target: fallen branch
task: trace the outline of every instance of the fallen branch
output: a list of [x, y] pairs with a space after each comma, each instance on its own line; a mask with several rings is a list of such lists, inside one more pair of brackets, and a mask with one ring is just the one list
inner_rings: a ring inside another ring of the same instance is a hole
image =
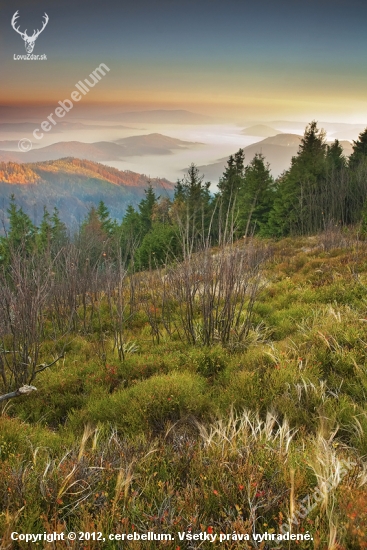
[[37, 388], [33, 386], [29, 385], [25, 385], [20, 388], [14, 391], [0, 396], [0, 402], [3, 401], [13, 398], [28, 394], [32, 392], [37, 390]]

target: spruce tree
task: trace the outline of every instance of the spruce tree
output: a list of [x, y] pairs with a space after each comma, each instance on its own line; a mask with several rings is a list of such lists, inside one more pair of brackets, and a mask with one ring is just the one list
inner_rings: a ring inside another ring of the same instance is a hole
[[228, 208], [229, 204], [233, 204], [239, 192], [244, 174], [244, 162], [245, 158], [243, 149], [239, 149], [239, 151], [233, 155], [230, 156], [223, 174], [218, 184], [218, 188], [220, 192], [224, 208]]
[[156, 195], [150, 183], [149, 188], [144, 191], [145, 193], [145, 198], [141, 200], [138, 206], [140, 217], [141, 233], [143, 238], [152, 228], [152, 220], [154, 208], [159, 198]]
[[40, 225], [38, 231], [36, 239], [37, 241], [37, 246], [39, 251], [50, 251], [52, 238], [52, 224], [50, 215], [45, 206], [44, 208], [43, 217]]
[[98, 207], [96, 211], [99, 219], [101, 223], [102, 227], [106, 234], [110, 237], [112, 236], [115, 229], [115, 223], [111, 220], [109, 211], [107, 207], [103, 201], [101, 200], [98, 205]]
[[357, 141], [353, 141], [353, 152], [350, 156], [348, 165], [351, 170], [355, 170], [361, 162], [366, 162], [367, 158], [367, 128], [361, 133], [360, 133]]
[[265, 163], [265, 159], [263, 155], [257, 153], [244, 171], [244, 175], [242, 187], [239, 191], [238, 205], [239, 213], [238, 217], [239, 229], [244, 236], [248, 236], [251, 233], [259, 231], [266, 223], [269, 212], [272, 205], [273, 193], [272, 189], [274, 184], [270, 171], [270, 165]]
[[296, 156], [292, 158], [291, 167], [278, 178], [276, 195], [272, 209], [270, 213], [266, 233], [275, 236], [285, 236], [291, 234], [306, 234], [321, 229], [324, 224], [324, 213], [319, 197], [324, 193], [326, 174], [326, 146], [325, 131], [317, 129], [317, 124], [314, 120], [307, 126]]
[[335, 141], [331, 145], [327, 145], [326, 154], [326, 160], [327, 170], [329, 173], [334, 171], [338, 171], [346, 168], [347, 161], [344, 155], [343, 148], [340, 143], [336, 138]]
[[7, 210], [9, 218], [9, 230], [7, 233], [7, 245], [14, 250], [21, 249], [26, 253], [30, 253], [33, 249], [35, 245], [36, 228], [27, 214], [23, 210], [21, 207], [17, 208], [14, 195], [11, 195], [10, 204]]
[[354, 223], [360, 220], [363, 211], [363, 216], [365, 219], [365, 213], [367, 209], [366, 203], [367, 197], [367, 127], [359, 136], [358, 140], [353, 142], [353, 153], [350, 155], [348, 165], [348, 171], [349, 179], [347, 205], [347, 223]]
[[177, 181], [174, 192], [174, 199], [172, 209], [172, 214], [175, 222], [179, 225], [186, 236], [186, 240], [192, 244], [197, 243], [199, 239], [206, 238], [209, 230], [212, 211], [212, 204], [211, 195], [209, 190], [210, 182], [204, 182], [204, 176], [200, 174], [198, 168], [192, 163], [183, 179]]
[[59, 210], [55, 206], [51, 218], [52, 245], [53, 252], [56, 253], [60, 248], [68, 243], [69, 239], [68, 231], [66, 225], [60, 219], [59, 214]]
[[85, 256], [86, 260], [91, 267], [95, 266], [99, 263], [101, 259], [107, 259], [109, 256], [109, 236], [103, 225], [103, 223], [100, 218], [98, 210], [92, 205], [85, 219], [82, 224], [80, 234], [80, 245], [82, 256]]
[[231, 155], [227, 161], [227, 165], [218, 184], [219, 193], [217, 196], [217, 223], [219, 226], [219, 234], [225, 233], [229, 230], [227, 226], [232, 226], [237, 218], [238, 209], [237, 198], [243, 184], [244, 172], [244, 165], [245, 157], [243, 149], [239, 149], [235, 155]]

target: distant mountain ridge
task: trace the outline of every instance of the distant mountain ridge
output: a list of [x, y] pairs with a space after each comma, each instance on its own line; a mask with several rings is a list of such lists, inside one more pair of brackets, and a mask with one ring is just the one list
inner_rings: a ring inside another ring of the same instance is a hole
[[139, 144], [159, 146], [163, 146], [171, 148], [174, 147], [180, 147], [193, 142], [188, 142], [175, 138], [158, 133], [151, 133], [149, 134], [145, 134], [134, 136], [130, 136], [116, 140], [113, 140], [117, 143], [126, 144], [131, 144], [135, 145], [137, 143]]
[[[265, 161], [270, 164], [271, 173], [275, 177], [279, 176], [282, 172], [290, 167], [292, 157], [296, 155], [298, 151], [302, 136], [295, 134], [289, 134], [284, 133], [266, 138], [256, 143], [243, 148], [245, 155], [245, 166], [251, 161], [256, 153], [260, 153], [265, 157]], [[199, 166], [199, 170], [204, 174], [205, 178], [213, 183], [217, 183], [222, 175], [229, 157], [225, 157], [212, 164]], [[347, 141], [341, 141], [340, 143], [343, 148], [345, 156], [349, 156], [352, 152], [352, 145]]]
[[9, 150], [10, 151], [15, 151], [13, 150], [18, 148], [18, 146], [19, 140], [3, 140], [1, 141], [0, 142], [0, 151], [5, 151]]
[[98, 205], [99, 201], [103, 200], [108, 208], [112, 217], [121, 220], [129, 204], [137, 205], [144, 196], [144, 190], [151, 184], [157, 195], [165, 195], [172, 196], [174, 184], [163, 178], [149, 178], [145, 175], [129, 171], [123, 171], [90, 161], [73, 158], [66, 158], [53, 161], [26, 164], [10, 163], [0, 163], [0, 207], [6, 219], [6, 210], [10, 196], [14, 194], [17, 204], [36, 221], [41, 219], [44, 206], [51, 212], [55, 206], [59, 209], [61, 218], [69, 227], [80, 223], [92, 205]]
[[171, 124], [212, 124], [217, 122], [217, 119], [213, 117], [181, 109], [173, 110], [160, 109], [158, 110], [134, 111], [117, 113], [109, 116], [104, 116], [104, 120], [113, 119], [114, 121], [134, 123]]
[[134, 136], [123, 138], [113, 141], [101, 141], [89, 143], [77, 141], [64, 141], [55, 143], [44, 147], [40, 147], [26, 152], [9, 150], [9, 143], [2, 149], [0, 144], [0, 161], [7, 162], [15, 162], [24, 163], [49, 161], [71, 156], [97, 162], [104, 161], [119, 160], [133, 156], [156, 155], [170, 155], [175, 150], [188, 148], [200, 145], [199, 143], [195, 142], [184, 141], [157, 133]]
[[[75, 130], [108, 129], [130, 129], [132, 128], [122, 125], [100, 124], [86, 124], [78, 122], [68, 122], [58, 121], [57, 125], [53, 129], [53, 133], [61, 133], [66, 131]], [[0, 124], [0, 135], [2, 132], [11, 133], [23, 132], [28, 134], [32, 134], [33, 132], [40, 124], [39, 122], [4, 122]]]

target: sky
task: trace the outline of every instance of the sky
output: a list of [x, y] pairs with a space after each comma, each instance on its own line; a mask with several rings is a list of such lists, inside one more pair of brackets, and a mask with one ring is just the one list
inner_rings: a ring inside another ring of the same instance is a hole
[[[68, 0], [22, 0], [0, 1], [0, 117], [12, 119], [33, 115], [36, 107], [48, 113], [56, 108], [59, 101], [69, 98], [79, 80], [83, 80], [103, 62], [110, 70], [84, 98], [79, 113], [87, 108], [96, 113], [108, 108], [111, 112], [153, 109], [185, 109], [237, 124], [247, 120], [321, 120], [355, 123], [367, 123], [367, 2], [360, 0], [264, 0], [256, 2], [252, 0], [133, 0], [74, 1]], [[41, 27], [44, 12], [49, 16], [48, 24], [35, 43], [33, 54], [46, 54], [47, 61], [27, 61], [13, 58], [25, 54], [24, 40], [11, 27], [10, 20], [17, 9], [20, 14], [16, 25], [30, 34]]]

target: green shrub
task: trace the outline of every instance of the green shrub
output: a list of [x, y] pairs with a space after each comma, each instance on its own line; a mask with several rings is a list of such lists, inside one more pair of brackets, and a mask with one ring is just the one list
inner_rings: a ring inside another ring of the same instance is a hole
[[214, 377], [223, 371], [226, 367], [228, 359], [228, 353], [220, 347], [216, 347], [212, 348], [206, 348], [203, 350], [194, 350], [191, 354], [190, 359], [195, 367], [196, 372], [206, 378], [210, 378]]
[[232, 374], [232, 376], [226, 388], [223, 388], [218, 397], [218, 403], [221, 413], [227, 413], [233, 408], [237, 411], [244, 409], [254, 410], [255, 411], [261, 409], [263, 404], [263, 386], [260, 373], [257, 371], [239, 371]]
[[70, 420], [72, 425], [77, 424], [96, 423], [109, 423], [116, 426], [125, 433], [132, 435], [142, 432], [156, 432], [162, 430], [168, 422], [174, 422], [187, 415], [192, 415], [197, 418], [203, 418], [210, 412], [211, 408], [206, 384], [203, 378], [197, 375], [186, 372], [163, 375], [156, 375], [124, 390], [120, 390], [109, 396], [104, 397], [88, 403], [87, 407], [71, 416]]
[[60, 450], [62, 444], [71, 443], [71, 438], [67, 437], [63, 439], [58, 433], [55, 433], [51, 430], [38, 424], [30, 424], [23, 422], [16, 418], [10, 418], [6, 416], [0, 416], [0, 461], [14, 459], [31, 460], [36, 449], [39, 454], [41, 449], [46, 449], [52, 452]]

